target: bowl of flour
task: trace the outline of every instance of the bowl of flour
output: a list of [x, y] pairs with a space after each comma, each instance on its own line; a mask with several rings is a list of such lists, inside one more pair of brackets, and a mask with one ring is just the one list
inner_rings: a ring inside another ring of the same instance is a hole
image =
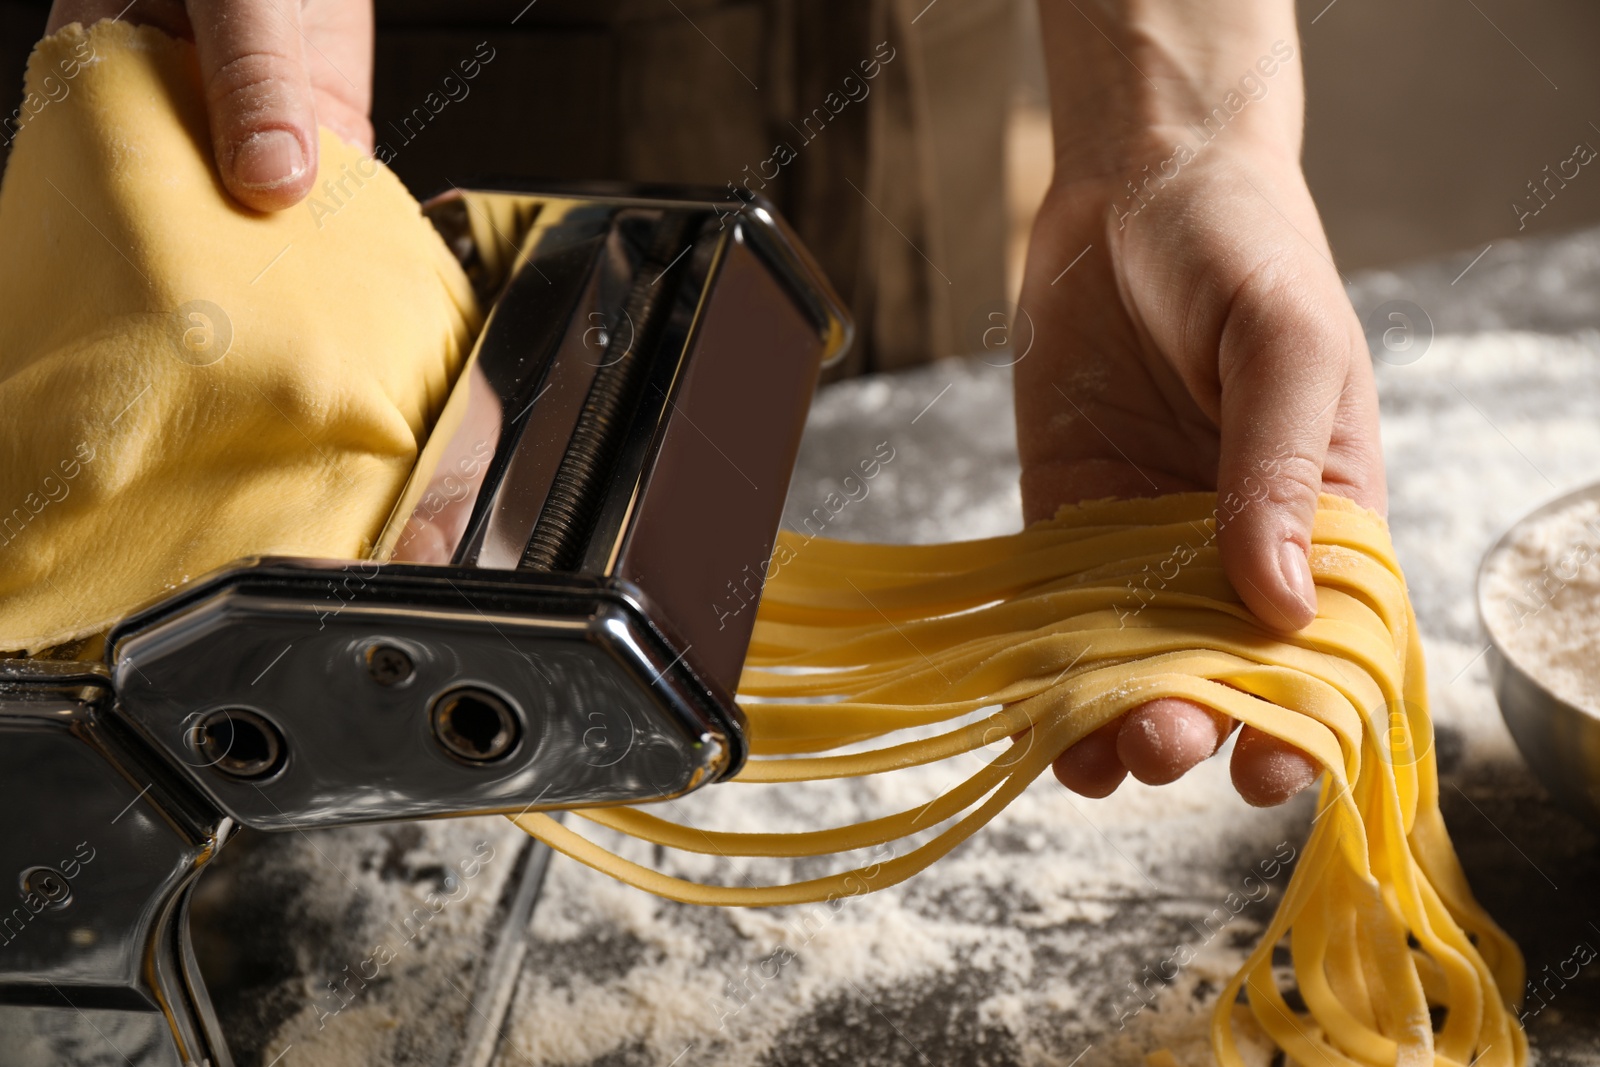
[[1479, 613], [1490, 643], [1486, 656], [1496, 697], [1511, 734], [1531, 767], [1558, 800], [1600, 828], [1600, 484], [1557, 498], [1517, 522], [1487, 551], [1478, 574], [1477, 595]]

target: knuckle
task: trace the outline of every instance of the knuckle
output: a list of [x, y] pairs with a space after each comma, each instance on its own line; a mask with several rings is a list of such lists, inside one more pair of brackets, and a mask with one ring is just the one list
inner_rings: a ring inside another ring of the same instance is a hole
[[230, 58], [213, 72], [207, 83], [208, 104], [224, 113], [253, 118], [267, 112], [287, 109], [290, 105], [290, 87], [299, 74], [299, 58], [269, 50], [256, 50]]
[[1322, 464], [1308, 457], [1294, 453], [1273, 460], [1274, 469], [1262, 472], [1268, 498], [1273, 503], [1299, 505], [1309, 497], [1313, 499], [1322, 487]]
[[[1323, 485], [1323, 466], [1317, 460], [1286, 445], [1276, 452], [1241, 467], [1231, 481], [1231, 492], [1240, 499], [1240, 515], [1254, 511], [1258, 522], [1272, 522], [1265, 516], [1274, 512], [1299, 512], [1315, 500]], [[1243, 525], [1248, 527], [1256, 525], [1248, 519], [1242, 519]]]
[[1272, 251], [1248, 271], [1227, 302], [1219, 335], [1219, 371], [1224, 381], [1270, 373], [1293, 365], [1322, 364], [1346, 365], [1349, 356], [1348, 329], [1344, 320], [1347, 304], [1343, 295], [1322, 294], [1320, 284], [1308, 279], [1304, 257], [1287, 248]]

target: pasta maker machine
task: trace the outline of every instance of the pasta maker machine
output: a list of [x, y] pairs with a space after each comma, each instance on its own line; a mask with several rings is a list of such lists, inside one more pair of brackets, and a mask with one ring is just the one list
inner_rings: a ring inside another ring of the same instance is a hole
[[849, 344], [850, 323], [821, 274], [768, 204], [679, 189], [503, 185], [451, 191], [424, 206], [491, 310], [382, 538], [364, 560], [246, 559], [127, 617], [106, 638], [102, 660], [0, 660], [0, 802], [10, 816], [0, 831], [0, 1060], [11, 1067], [100, 1061], [154, 1067], [231, 1064], [190, 943], [188, 906], [195, 880], [237, 827], [280, 832], [391, 820], [630, 803], [673, 797], [734, 774], [745, 757], [742, 717], [732, 699], [754, 618], [717, 607], [770, 556], [817, 371]]

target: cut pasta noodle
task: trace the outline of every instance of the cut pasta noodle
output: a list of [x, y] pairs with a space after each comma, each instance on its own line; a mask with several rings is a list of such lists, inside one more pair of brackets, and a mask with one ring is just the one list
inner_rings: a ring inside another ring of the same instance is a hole
[[[736, 781], [768, 783], [847, 778], [951, 759], [1011, 739], [983, 768], [925, 805], [851, 825], [790, 833], [727, 833], [680, 825], [638, 808], [586, 809], [583, 819], [664, 848], [734, 857], [814, 857], [882, 845], [949, 823], [907, 850], [868, 866], [789, 884], [721, 887], [675, 878], [620, 857], [545, 814], [518, 815], [515, 823], [559, 851], [638, 888], [689, 904], [760, 906], [815, 902], [896, 884], [950, 852], [1001, 811], [1067, 747], [1139, 704], [1167, 696], [1188, 699], [1289, 742], [1312, 756], [1325, 771], [1309, 840], [1265, 934], [1218, 1000], [1212, 1022], [1212, 1046], [1223, 1067], [1241, 1065], [1232, 1014], [1241, 989], [1261, 1030], [1296, 1063], [1319, 1065], [1522, 1065], [1527, 1044], [1513, 1010], [1524, 981], [1521, 954], [1473, 899], [1441, 819], [1420, 639], [1383, 519], [1339, 497], [1321, 497], [1310, 556], [1318, 597], [1317, 619], [1297, 635], [1269, 631], [1240, 602], [1223, 575], [1214, 542], [1216, 495], [1182, 494], [1151, 500], [1102, 501], [1073, 507], [1016, 535], [957, 544], [906, 546], [854, 544], [784, 533], [762, 600], [740, 690], [753, 754]], [[1273, 975], [1272, 951], [1286, 936], [1305, 1012], [1291, 1008]]]

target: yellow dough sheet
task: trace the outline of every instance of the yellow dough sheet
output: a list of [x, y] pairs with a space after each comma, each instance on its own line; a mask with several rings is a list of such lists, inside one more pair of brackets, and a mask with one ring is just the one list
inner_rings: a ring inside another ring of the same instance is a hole
[[75, 24], [40, 42], [28, 65], [26, 123], [16, 138], [0, 195], [0, 650], [33, 652], [96, 632], [174, 586], [246, 556], [274, 554], [357, 559], [370, 547], [405, 481], [475, 332], [479, 314], [467, 278], [394, 174], [324, 129], [317, 197], [332, 213], [304, 205], [268, 216], [231, 201], [215, 172], [194, 48], [153, 29], [104, 20], [86, 31]]

